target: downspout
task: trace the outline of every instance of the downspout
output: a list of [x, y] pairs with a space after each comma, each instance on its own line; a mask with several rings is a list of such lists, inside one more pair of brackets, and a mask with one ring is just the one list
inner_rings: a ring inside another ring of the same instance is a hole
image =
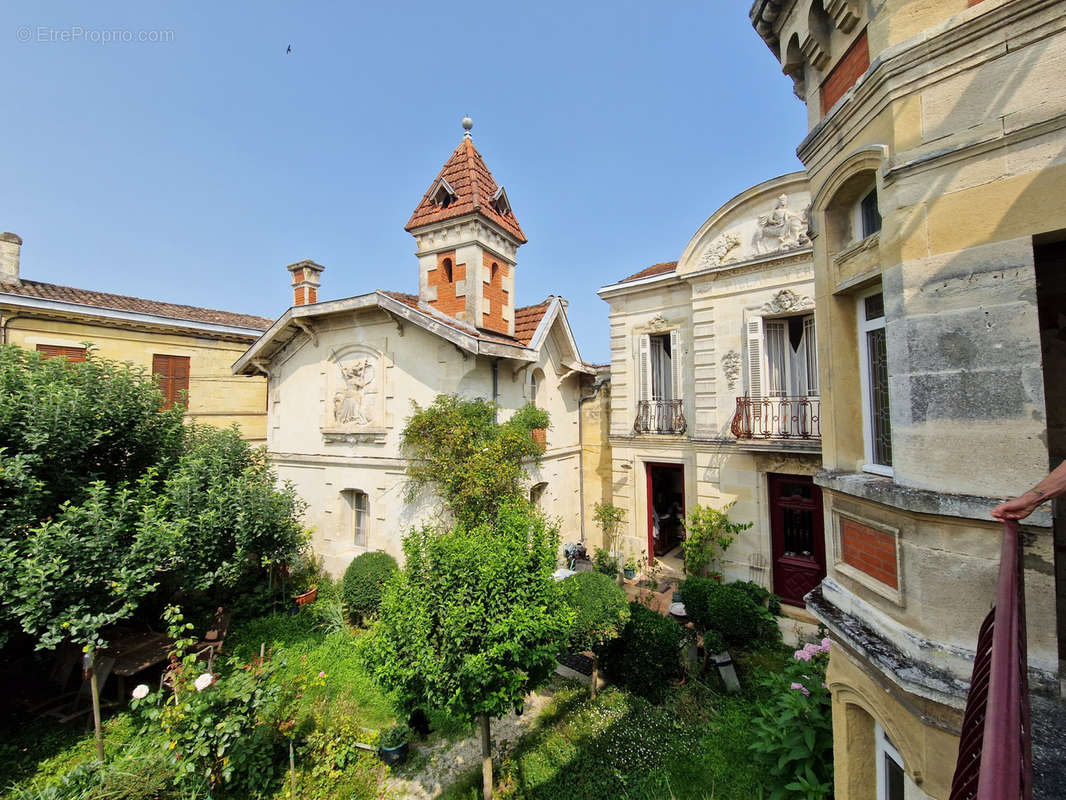
[[579, 424], [579, 501], [581, 513], [580, 539], [583, 544], [586, 540], [586, 518], [584, 500], [584, 476], [585, 472], [583, 467], [584, 445], [582, 416], [581, 407], [585, 402], [596, 398], [602, 385], [607, 382], [609, 378], [601, 380], [597, 375], [594, 379], [591, 395], [580, 395], [580, 382], [578, 383], [579, 395], [578, 420]]
[[495, 358], [492, 363], [492, 399], [494, 414], [494, 422], [498, 422], [497, 415], [498, 417], [499, 378], [499, 358]]
[[8, 327], [9, 323], [20, 316], [17, 311], [12, 314], [3, 318], [2, 326], [0, 324], [0, 341], [4, 344], [8, 344]]

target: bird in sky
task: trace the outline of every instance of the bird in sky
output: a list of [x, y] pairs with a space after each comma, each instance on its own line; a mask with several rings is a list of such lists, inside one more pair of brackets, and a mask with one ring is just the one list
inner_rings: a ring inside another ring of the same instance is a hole
[[292, 50], [291, 44], [287, 46], [286, 54], [291, 54]]

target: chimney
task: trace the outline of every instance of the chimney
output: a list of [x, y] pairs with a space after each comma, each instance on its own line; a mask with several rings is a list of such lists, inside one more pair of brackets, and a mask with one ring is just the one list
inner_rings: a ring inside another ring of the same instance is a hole
[[23, 240], [18, 235], [8, 232], [0, 233], [0, 283], [20, 284], [20, 251]]
[[293, 306], [317, 303], [317, 292], [320, 282], [320, 275], [324, 267], [310, 260], [305, 259], [287, 266], [288, 271], [292, 274], [292, 283], [294, 295]]

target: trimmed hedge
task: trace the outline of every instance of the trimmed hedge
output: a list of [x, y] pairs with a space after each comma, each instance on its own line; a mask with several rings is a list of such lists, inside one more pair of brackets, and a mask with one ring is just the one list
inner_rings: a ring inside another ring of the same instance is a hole
[[624, 591], [612, 578], [597, 572], [582, 572], [561, 581], [560, 588], [564, 600], [574, 610], [575, 616], [569, 637], [571, 645], [582, 650], [591, 650], [598, 653], [605, 645], [619, 636], [630, 618], [630, 607]]
[[[680, 593], [689, 619], [702, 631], [717, 633], [728, 646], [747, 647], [760, 640], [774, 640], [778, 634], [777, 626], [769, 612], [753, 600], [749, 588], [737, 583], [723, 585], [710, 578], [691, 577], [681, 584]], [[717, 647], [717, 640], [712, 643]]]
[[378, 612], [385, 584], [392, 575], [398, 571], [398, 564], [392, 556], [383, 552], [367, 552], [356, 557], [346, 569], [343, 580], [343, 597], [344, 603], [353, 619], [361, 619]]
[[608, 645], [603, 657], [605, 674], [611, 682], [621, 685], [653, 702], [660, 702], [664, 697], [671, 681], [681, 676], [680, 656], [685, 634], [681, 627], [673, 620], [662, 616], [639, 602], [631, 602], [630, 607], [630, 618], [620, 637]]

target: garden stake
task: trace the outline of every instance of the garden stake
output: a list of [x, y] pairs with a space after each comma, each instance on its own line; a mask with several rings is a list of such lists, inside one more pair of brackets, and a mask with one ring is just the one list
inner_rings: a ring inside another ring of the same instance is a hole
[[88, 655], [90, 686], [94, 723], [97, 757], [99, 762], [104, 762], [104, 745], [101, 718], [98, 678], [95, 669], [95, 653], [94, 649], [88, 649]]

